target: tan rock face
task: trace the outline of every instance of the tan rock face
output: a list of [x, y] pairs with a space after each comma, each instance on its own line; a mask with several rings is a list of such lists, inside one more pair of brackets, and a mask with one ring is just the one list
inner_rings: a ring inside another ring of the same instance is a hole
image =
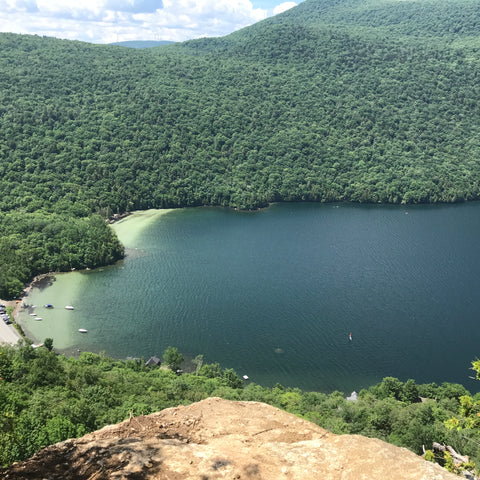
[[114, 426], [109, 426], [79, 439], [69, 440], [44, 449], [25, 462], [0, 471], [0, 479], [33, 479], [106, 480], [115, 479], [190, 480], [238, 479], [261, 480], [297, 479], [306, 480], [381, 480], [392, 479], [430, 480], [457, 479], [460, 478], [408, 451], [377, 440], [354, 435], [335, 435], [309, 422], [265, 404], [253, 402], [233, 402], [215, 398], [211, 398], [189, 406], [173, 408], [147, 416], [134, 418]]

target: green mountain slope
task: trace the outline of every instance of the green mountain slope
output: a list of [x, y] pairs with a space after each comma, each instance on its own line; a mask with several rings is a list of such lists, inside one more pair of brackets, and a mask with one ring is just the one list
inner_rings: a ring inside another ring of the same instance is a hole
[[[478, 132], [478, 68], [476, 40], [456, 32], [471, 31], [479, 19], [478, 7], [472, 2], [358, 2], [307, 0], [296, 8], [224, 38], [200, 40], [149, 51], [119, 51], [115, 48], [41, 38], [6, 35], [0, 36], [2, 125], [0, 137], [2, 179], [7, 193], [0, 200], [2, 210], [22, 207], [55, 209], [74, 208], [87, 211], [121, 211], [134, 208], [211, 204], [253, 208], [274, 200], [338, 200], [396, 202], [454, 201], [479, 198]], [[384, 32], [391, 24], [402, 33]], [[468, 19], [457, 28], [466, 11]], [[440, 35], [432, 41], [432, 31]]]
[[274, 201], [345, 201], [402, 203], [466, 201], [480, 198], [480, 119], [479, 6], [471, 0], [418, 1], [382, 0], [307, 0], [294, 9], [222, 38], [198, 40], [151, 49], [138, 50], [2, 33], [0, 39], [0, 211], [43, 211], [81, 216], [96, 212], [104, 216], [135, 209], [204, 205], [225, 205], [244, 209], [260, 207]]
[[294, 23], [306, 25], [335, 25], [359, 27], [382, 28], [397, 35], [428, 36], [473, 35], [478, 35], [480, 5], [474, 0], [366, 0], [321, 1], [307, 0], [295, 8], [266, 21], [271, 24], [288, 23]]

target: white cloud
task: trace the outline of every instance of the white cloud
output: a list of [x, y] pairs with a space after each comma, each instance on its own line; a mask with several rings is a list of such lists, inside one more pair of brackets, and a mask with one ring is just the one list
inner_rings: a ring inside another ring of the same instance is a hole
[[[267, 10], [254, 8], [250, 0], [23, 0], [0, 0], [0, 31], [20, 33], [28, 33], [101, 43], [107, 43], [126, 40], [168, 40], [179, 41], [207, 36], [221, 36], [266, 18]], [[6, 7], [1, 4], [6, 1]]]
[[273, 14], [276, 15], [284, 12], [298, 5], [297, 4], [297, 3], [290, 1], [289, 2], [285, 2], [276, 6], [273, 10]]
[[8, 12], [13, 11], [28, 11], [33, 12], [37, 11], [36, 0], [6, 0], [5, 5], [1, 7], [3, 9]]

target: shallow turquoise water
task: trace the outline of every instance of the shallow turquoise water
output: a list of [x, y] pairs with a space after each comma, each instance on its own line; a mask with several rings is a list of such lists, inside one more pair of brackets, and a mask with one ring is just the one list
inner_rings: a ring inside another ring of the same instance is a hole
[[[218, 362], [263, 385], [281, 384], [314, 390], [351, 392], [378, 382], [386, 375], [406, 380], [413, 377], [417, 382], [461, 382], [474, 391], [477, 385], [468, 379], [470, 363], [480, 352], [480, 332], [477, 325], [480, 309], [480, 251], [477, 243], [480, 231], [480, 204], [412, 207], [300, 204], [279, 204], [260, 212], [246, 213], [214, 208], [185, 209], [166, 214], [146, 227], [124, 261], [101, 271], [80, 272], [58, 276], [52, 287], [33, 291], [28, 302], [37, 304], [43, 320], [38, 322], [24, 313], [21, 322], [30, 335], [39, 339], [53, 337], [56, 348], [75, 355], [78, 350], [104, 351], [116, 358], [160, 356], [168, 345], [176, 346], [187, 358], [203, 353], [207, 362]], [[74, 312], [64, 311], [64, 304], [75, 303]], [[55, 303], [54, 310], [41, 309], [44, 303]], [[88, 328], [88, 334], [79, 334], [78, 328]]]

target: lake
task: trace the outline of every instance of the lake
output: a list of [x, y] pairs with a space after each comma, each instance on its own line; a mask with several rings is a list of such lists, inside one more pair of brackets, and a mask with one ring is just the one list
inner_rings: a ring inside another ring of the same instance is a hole
[[[56, 349], [75, 356], [79, 349], [105, 353], [116, 358], [161, 356], [168, 345], [175, 346], [189, 359], [203, 353], [206, 362], [216, 362], [267, 387], [276, 383], [325, 392], [339, 390], [348, 393], [378, 383], [385, 375], [418, 382], [460, 382], [472, 391], [480, 390], [470, 378], [470, 363], [480, 352], [480, 330], [478, 326], [480, 307], [480, 203], [420, 207], [303, 204], [278, 204], [257, 212], [240, 212], [218, 208], [179, 209], [160, 215], [133, 216], [114, 226], [127, 247], [127, 257], [116, 265], [99, 270], [59, 275], [50, 287], [33, 289], [27, 301], [37, 305], [35, 311], [43, 320], [37, 321], [24, 310], [19, 320], [30, 337], [39, 340], [52, 336]], [[54, 303], [55, 309], [42, 308], [45, 303]], [[72, 312], [62, 308], [69, 304], [75, 305]], [[81, 335], [77, 328], [85, 328], [89, 332]]]

